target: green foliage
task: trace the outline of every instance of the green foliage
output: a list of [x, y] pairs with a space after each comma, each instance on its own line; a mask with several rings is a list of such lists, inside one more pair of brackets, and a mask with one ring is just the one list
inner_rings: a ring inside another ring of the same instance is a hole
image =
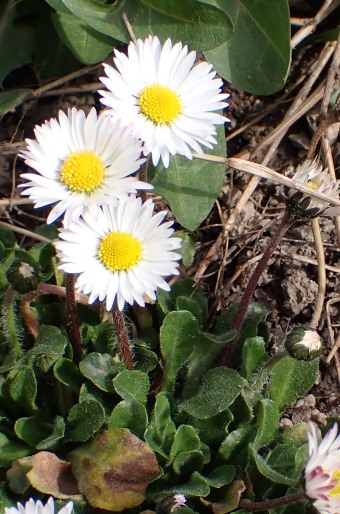
[[299, 397], [307, 393], [314, 384], [317, 378], [319, 360], [315, 359], [311, 361], [305, 361], [294, 359], [290, 356], [286, 356], [274, 365], [271, 371], [271, 379], [269, 385], [269, 394], [271, 398], [281, 411], [288, 405], [292, 403]]
[[[181, 225], [189, 230], [193, 230], [197, 228], [203, 220], [207, 217], [219, 194], [224, 180], [225, 170], [225, 165], [197, 159], [189, 160], [183, 157], [176, 156], [171, 159], [169, 168], [164, 168], [162, 162], [155, 168], [149, 164], [148, 178], [154, 186], [154, 190], [167, 200], [170, 206], [172, 211]], [[205, 153], [226, 157], [226, 149], [223, 125], [217, 128], [217, 137], [218, 145], [212, 150], [206, 149]]]
[[279, 0], [269, 3], [264, 7], [262, 0], [231, 0], [227, 2], [220, 0], [209, 0], [208, 3], [219, 7], [231, 18], [234, 30], [232, 36], [226, 42], [210, 51], [206, 52], [206, 58], [213, 63], [219, 74], [225, 79], [241, 88], [256, 94], [271, 94], [281, 89], [285, 83], [289, 70], [291, 53], [290, 44], [290, 33], [289, 8], [287, 0]]
[[[294, 359], [279, 351], [270, 357], [267, 350], [268, 331], [264, 322], [265, 309], [255, 304], [250, 305], [230, 367], [218, 366], [220, 353], [237, 335], [232, 327], [238, 305], [222, 313], [214, 325], [208, 317], [208, 302], [205, 295], [192, 279], [186, 278], [175, 283], [169, 292], [159, 291], [155, 320], [148, 311], [136, 311], [141, 333], [137, 333], [133, 345], [134, 370], [127, 370], [121, 360], [116, 334], [108, 321], [101, 322], [99, 314], [85, 306], [79, 309], [84, 345], [81, 361], [76, 362], [67, 333], [66, 317], [57, 319], [58, 326], [42, 324], [35, 342], [27, 330], [18, 308], [19, 295], [4, 287], [3, 325], [7, 330], [6, 343], [0, 352], [0, 466], [6, 469], [17, 459], [43, 451], [52, 451], [62, 458], [73, 448], [66, 458], [74, 463], [79, 486], [92, 506], [107, 509], [112, 498], [112, 490], [106, 490], [99, 500], [92, 495], [91, 488], [95, 480], [91, 473], [84, 477], [79, 467], [84, 458], [96, 459], [98, 441], [117, 440], [117, 453], [130, 461], [130, 453], [119, 453], [121, 434], [136, 434], [150, 456], [162, 467], [145, 486], [148, 503], [156, 502], [174, 494], [184, 494], [191, 497], [190, 504], [199, 510], [202, 502], [221, 513], [236, 508], [245, 482], [235, 478], [236, 468], [247, 475], [252, 487], [258, 488], [261, 481], [283, 489], [297, 487], [307, 461], [306, 425], [289, 427], [279, 434], [279, 420], [283, 409], [309, 390], [316, 378], [319, 360], [307, 362]], [[51, 244], [40, 244], [30, 252], [38, 262], [45, 276], [53, 279]], [[8, 268], [13, 260], [26, 255], [25, 251], [13, 249], [15, 242], [6, 232], [0, 251], [1, 262]], [[32, 314], [39, 313], [39, 320], [56, 318], [56, 302], [54, 298], [36, 299]], [[25, 492], [30, 484], [22, 474], [9, 480], [14, 492]], [[152, 343], [142, 335], [153, 329]], [[100, 478], [103, 463], [93, 464]], [[155, 321], [160, 324], [159, 331], [153, 325]], [[144, 501], [144, 492], [137, 500]], [[134, 469], [128, 471], [129, 481]]]

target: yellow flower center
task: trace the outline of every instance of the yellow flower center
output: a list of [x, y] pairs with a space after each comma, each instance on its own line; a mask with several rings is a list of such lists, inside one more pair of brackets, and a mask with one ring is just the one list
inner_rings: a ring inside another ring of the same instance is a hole
[[311, 180], [307, 182], [308, 187], [313, 190], [316, 191], [318, 190], [319, 186], [317, 183]]
[[340, 497], [340, 469], [334, 472], [332, 476], [332, 480], [337, 480], [337, 483], [329, 493], [330, 496], [336, 497]]
[[142, 254], [142, 245], [140, 241], [132, 237], [130, 234], [122, 232], [111, 232], [103, 237], [100, 243], [98, 251], [98, 257], [107, 269], [111, 271], [127, 271], [137, 264], [141, 260]]
[[95, 191], [101, 184], [105, 175], [105, 166], [103, 162], [96, 154], [91, 151], [80, 151], [69, 155], [61, 166], [60, 175], [60, 180], [66, 185], [69, 190], [89, 194]]
[[155, 124], [170, 124], [182, 111], [182, 106], [179, 98], [176, 92], [173, 91], [168, 88], [155, 83], [154, 85], [145, 87], [138, 100], [141, 111], [147, 118]]

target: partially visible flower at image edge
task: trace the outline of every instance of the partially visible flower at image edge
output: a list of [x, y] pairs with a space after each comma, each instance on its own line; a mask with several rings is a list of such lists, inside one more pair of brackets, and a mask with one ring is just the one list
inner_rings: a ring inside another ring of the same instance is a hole
[[[296, 171], [292, 178], [296, 182], [306, 186], [313, 190], [326, 196], [331, 200], [339, 201], [339, 183], [336, 183], [328, 170], [322, 168], [317, 159], [313, 161], [307, 160], [297, 167]], [[289, 190], [285, 197], [287, 208], [294, 219], [308, 219], [317, 217], [321, 215], [329, 216], [340, 215], [340, 209], [331, 207], [327, 200], [320, 199], [302, 192], [293, 190]]]
[[86, 118], [84, 111], [71, 108], [66, 115], [63, 111], [59, 111], [59, 120], [52, 118], [41, 126], [35, 126], [36, 140], [26, 139], [27, 149], [18, 154], [25, 160], [27, 165], [35, 169], [36, 173], [24, 173], [20, 176], [29, 181], [19, 186], [26, 189], [21, 194], [32, 198], [36, 208], [58, 203], [51, 209], [46, 223], [51, 223], [64, 214], [64, 227], [68, 226], [79, 218], [86, 207], [113, 203], [122, 196], [131, 193], [136, 193], [137, 189], [152, 189], [153, 186], [140, 181], [130, 175], [138, 170], [144, 160], [140, 159], [141, 143], [132, 137], [129, 129], [121, 127], [119, 123], [114, 124], [111, 116], [104, 113], [98, 116], [93, 107]]
[[[18, 502], [16, 507], [5, 507], [4, 514], [55, 514], [55, 502], [53, 497], [50, 497], [44, 506], [39, 499], [36, 503], [32, 498], [25, 503], [25, 506]], [[58, 514], [71, 514], [73, 507], [73, 502], [71, 501], [65, 506], [59, 510]]]
[[131, 126], [133, 135], [144, 142], [144, 155], [152, 154], [153, 165], [157, 165], [161, 157], [165, 167], [169, 167], [170, 155], [180, 154], [192, 160], [192, 150], [198, 153], [203, 153], [201, 145], [211, 148], [216, 144], [216, 125], [225, 123], [229, 119], [214, 111], [221, 110], [229, 105], [223, 101], [230, 96], [221, 92], [223, 82], [212, 69], [212, 65], [202, 61], [193, 67], [197, 55], [194, 51], [188, 52], [188, 48], [179, 42], [173, 45], [169, 38], [162, 47], [158, 37], [150, 36], [144, 41], [131, 42], [128, 47], [128, 56], [116, 50], [114, 61], [116, 69], [109, 65], [103, 64], [107, 77], [100, 78], [109, 91], [98, 91], [103, 97], [100, 102], [108, 106], [113, 117], [120, 120], [123, 126]]
[[181, 247], [181, 238], [172, 237], [174, 230], [170, 227], [173, 222], [161, 223], [167, 213], [163, 211], [153, 215], [154, 205], [150, 199], [143, 204], [141, 200], [133, 195], [119, 201], [118, 206], [104, 206], [94, 212], [90, 209], [85, 212], [82, 219], [67, 229], [60, 229], [60, 240], [55, 243], [58, 258], [62, 263], [58, 266], [66, 272], [79, 274], [76, 283], [77, 290], [90, 295], [89, 302], [93, 303], [97, 298], [101, 301], [106, 300], [106, 309], [110, 311], [116, 298], [118, 307], [122, 311], [126, 302], [132, 305], [135, 300], [141, 306], [145, 306], [145, 294], [152, 300], [156, 299], [155, 293], [158, 287], [167, 291], [171, 288], [162, 277], [179, 274], [177, 261], [182, 257], [173, 251]]
[[308, 433], [309, 451], [309, 460], [305, 469], [305, 491], [307, 496], [313, 500], [313, 504], [320, 514], [335, 514], [340, 512], [340, 435], [337, 436], [338, 430], [338, 425], [336, 424], [328, 431], [318, 446], [318, 442], [316, 429], [314, 424], [310, 422], [310, 432]]

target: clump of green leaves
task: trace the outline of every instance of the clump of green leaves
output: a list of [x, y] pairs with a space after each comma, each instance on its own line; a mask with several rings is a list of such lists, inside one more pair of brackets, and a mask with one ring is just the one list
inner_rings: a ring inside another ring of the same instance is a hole
[[[299, 483], [307, 458], [306, 427], [300, 426], [279, 432], [279, 419], [285, 407], [307, 392], [315, 381], [318, 370], [318, 358], [307, 361], [292, 358], [283, 350], [272, 356], [268, 352], [268, 331], [264, 318], [267, 311], [255, 304], [250, 305], [231, 366], [218, 366], [220, 353], [236, 336], [232, 327], [237, 305], [222, 313], [211, 330], [206, 296], [193, 280], [185, 279], [175, 283], [170, 292], [159, 291], [157, 306], [152, 309], [131, 309], [129, 315], [136, 325], [132, 341], [135, 369], [127, 370], [121, 361], [114, 329], [109, 320], [103, 320], [98, 307], [79, 305], [78, 310], [83, 346], [80, 363], [75, 359], [68, 330], [64, 299], [57, 295], [37, 295], [28, 308], [40, 326], [37, 337], [33, 338], [19, 309], [26, 297], [14, 291], [6, 278], [6, 271], [17, 256], [13, 236], [3, 230], [0, 256], [2, 312], [0, 422], [0, 464], [4, 471], [8, 470], [5, 490], [19, 499], [47, 492], [59, 498], [73, 498], [80, 509], [86, 502], [95, 508], [105, 506], [106, 510], [136, 512], [135, 508], [155, 509], [158, 502], [171, 495], [181, 493], [188, 498], [187, 513], [211, 511], [225, 513], [237, 509], [241, 495], [269, 498], [295, 489]], [[28, 253], [38, 263], [45, 283], [62, 284], [62, 276], [54, 270], [53, 248], [45, 242]], [[59, 470], [72, 474], [76, 489], [71, 492], [47, 489], [38, 467], [48, 459], [46, 474], [58, 477]], [[95, 487], [101, 488], [104, 503], [99, 505]], [[302, 501], [299, 512], [304, 512], [305, 506]], [[118, 480], [118, 491], [111, 480]]]

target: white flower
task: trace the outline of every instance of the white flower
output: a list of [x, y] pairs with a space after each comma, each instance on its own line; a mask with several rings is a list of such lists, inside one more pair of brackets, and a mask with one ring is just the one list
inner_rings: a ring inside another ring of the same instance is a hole
[[337, 423], [329, 430], [319, 445], [318, 444], [316, 429], [314, 424], [310, 423], [311, 430], [308, 434], [309, 448], [309, 460], [305, 469], [305, 491], [308, 497], [314, 500], [313, 506], [322, 514], [335, 514], [340, 512], [340, 435], [337, 436], [338, 428]]
[[90, 295], [89, 302], [94, 302], [98, 297], [100, 301], [106, 299], [106, 308], [110, 311], [116, 297], [120, 311], [126, 302], [132, 304], [135, 300], [140, 306], [145, 306], [144, 294], [154, 300], [157, 287], [167, 290], [171, 289], [162, 277], [179, 273], [177, 269], [180, 256], [172, 250], [179, 248], [181, 243], [180, 238], [170, 237], [174, 231], [169, 228], [173, 222], [161, 223], [167, 212], [159, 212], [153, 216], [154, 205], [150, 199], [142, 205], [141, 199], [132, 195], [120, 201], [118, 206], [104, 206], [94, 212], [89, 209], [78, 223], [60, 231], [60, 238], [64, 240], [55, 244], [61, 264], [60, 268], [70, 273], [80, 273], [75, 286], [78, 290]]
[[150, 36], [144, 41], [139, 39], [137, 43], [131, 42], [128, 48], [128, 56], [116, 50], [114, 60], [117, 70], [105, 63], [104, 66], [107, 77], [100, 78], [109, 91], [99, 91], [103, 97], [101, 101], [110, 108], [111, 114], [125, 126], [131, 125], [133, 134], [144, 142], [144, 155], [152, 154], [153, 165], [157, 165], [161, 156], [165, 167], [169, 166], [170, 155], [181, 154], [192, 160], [191, 148], [198, 153], [202, 153], [201, 145], [211, 148], [215, 144], [216, 126], [230, 120], [213, 111], [224, 109], [228, 104], [223, 101], [230, 95], [221, 93], [222, 80], [215, 77], [216, 73], [210, 64], [203, 62], [193, 67], [196, 56], [194, 51], [188, 53], [188, 48], [180, 43], [173, 45], [169, 38], [162, 47], [158, 38]]
[[153, 187], [130, 176], [137, 170], [142, 162], [140, 158], [141, 146], [131, 135], [130, 131], [119, 124], [113, 124], [111, 116], [103, 113], [98, 117], [94, 107], [86, 118], [84, 111], [74, 108], [66, 113], [59, 111], [59, 121], [54, 118], [35, 128], [36, 141], [27, 139], [27, 148], [20, 155], [28, 165], [35, 169], [37, 173], [25, 173], [21, 176], [30, 182], [20, 185], [26, 189], [21, 193], [30, 197], [38, 208], [57, 202], [47, 218], [47, 223], [51, 223], [65, 213], [64, 223], [66, 227], [79, 218], [85, 208], [94, 205], [102, 205], [114, 202], [118, 198], [129, 193], [135, 193], [137, 189], [149, 189]]
[[171, 509], [170, 512], [174, 512], [177, 509], [186, 505], [186, 497], [182, 494], [175, 494], [173, 498], [174, 504]]
[[[316, 158], [314, 161], [306, 160], [298, 167], [292, 179], [302, 184], [319, 193], [326, 195], [329, 199], [339, 201], [339, 184], [335, 182], [327, 169], [323, 169]], [[298, 191], [298, 192], [291, 190], [286, 198], [287, 204], [293, 216], [298, 219], [313, 218], [322, 215], [336, 215], [340, 214], [340, 209], [329, 208], [329, 203], [325, 200], [320, 199]]]
[[[5, 514], [55, 514], [55, 503], [53, 497], [50, 497], [44, 506], [40, 500], [36, 502], [31, 498], [24, 506], [20, 503], [17, 503], [17, 507], [5, 507]], [[73, 502], [71, 501], [65, 506], [59, 510], [58, 514], [71, 514], [73, 507]]]

